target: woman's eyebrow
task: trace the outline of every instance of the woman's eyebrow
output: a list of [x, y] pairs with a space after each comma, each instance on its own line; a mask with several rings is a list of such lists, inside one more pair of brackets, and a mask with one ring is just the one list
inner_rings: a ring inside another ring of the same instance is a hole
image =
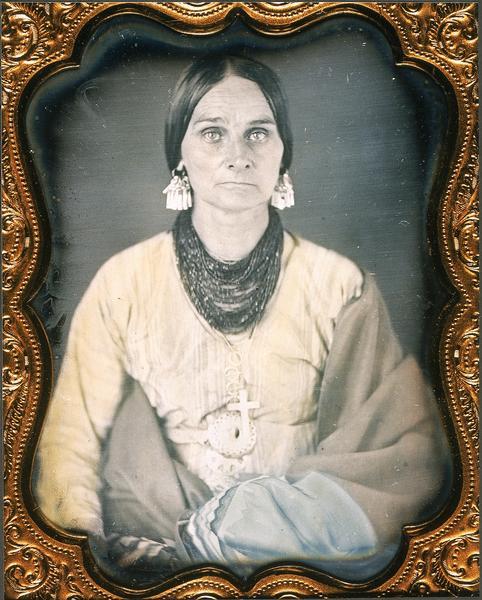
[[224, 121], [224, 119], [220, 117], [214, 117], [200, 116], [199, 118], [194, 121], [193, 125], [196, 125], [203, 122], [214, 123], [219, 123]]
[[257, 126], [260, 125], [276, 125], [276, 124], [273, 118], [269, 117], [264, 117], [262, 118], [253, 120], [248, 124]]

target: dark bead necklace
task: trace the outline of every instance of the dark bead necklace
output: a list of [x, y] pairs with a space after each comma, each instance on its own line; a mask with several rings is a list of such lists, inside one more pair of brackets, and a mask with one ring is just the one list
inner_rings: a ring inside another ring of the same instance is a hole
[[225, 334], [239, 333], [257, 324], [275, 290], [279, 275], [283, 248], [283, 230], [279, 216], [276, 210], [270, 207], [269, 224], [259, 242], [249, 255], [238, 261], [223, 261], [213, 258], [206, 250], [192, 224], [191, 210], [181, 212], [176, 219], [173, 230], [177, 265], [183, 285], [196, 309], [213, 328]]

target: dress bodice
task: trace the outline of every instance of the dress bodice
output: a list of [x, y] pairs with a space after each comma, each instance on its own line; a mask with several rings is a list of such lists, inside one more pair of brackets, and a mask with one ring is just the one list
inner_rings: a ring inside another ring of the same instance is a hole
[[[126, 369], [133, 378], [139, 381], [161, 420], [175, 456], [190, 470], [199, 476], [215, 491], [231, 486], [237, 479], [260, 474], [282, 475], [295, 457], [313, 452], [316, 446], [317, 403], [324, 365], [330, 346], [337, 315], [348, 299], [359, 294], [362, 282], [359, 270], [349, 261], [334, 253], [285, 233], [281, 272], [277, 287], [264, 315], [253, 331], [227, 337], [212, 329], [191, 304], [179, 278], [170, 234], [158, 242], [163, 248], [156, 261], [146, 264], [147, 278], [142, 281], [142, 300], [132, 303], [125, 337], [126, 351]], [[246, 390], [248, 401], [257, 407], [249, 410], [249, 417], [256, 430], [256, 442], [249, 452], [235, 457], [225, 455], [214, 449], [208, 438], [216, 421], [218, 438], [232, 422], [219, 417], [234, 412], [227, 409], [230, 402], [229, 387], [233, 377], [241, 379], [239, 387]], [[233, 355], [238, 357], [239, 364], [233, 372]]]

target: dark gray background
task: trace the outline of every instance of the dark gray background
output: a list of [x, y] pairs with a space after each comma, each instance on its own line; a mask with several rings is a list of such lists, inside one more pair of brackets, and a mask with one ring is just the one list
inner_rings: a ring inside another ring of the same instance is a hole
[[234, 51], [258, 58], [278, 72], [288, 95], [295, 143], [292, 170], [297, 205], [280, 213], [286, 228], [316, 242], [341, 252], [375, 275], [403, 345], [423, 362], [441, 292], [431, 283], [433, 266], [426, 250], [426, 206], [447, 124], [447, 109], [443, 91], [422, 72], [395, 66], [391, 50], [381, 31], [360, 18], [336, 18], [298, 34], [280, 38], [262, 37], [237, 23], [221, 34], [199, 38], [174, 33], [161, 25], [140, 17], [122, 16], [100, 26], [84, 50], [81, 67], [59, 73], [43, 83], [32, 98], [26, 114], [27, 138], [52, 231], [52, 254], [47, 278], [35, 301], [48, 332], [54, 352], [56, 369], [61, 361], [72, 312], [96, 270], [111, 254], [170, 227], [176, 214], [165, 209], [161, 191], [170, 180], [163, 151], [163, 131], [168, 102], [180, 71], [192, 58], [205, 51]]

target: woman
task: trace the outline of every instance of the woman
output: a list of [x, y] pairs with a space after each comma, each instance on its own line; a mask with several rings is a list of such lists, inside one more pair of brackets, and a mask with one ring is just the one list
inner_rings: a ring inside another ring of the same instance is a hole
[[404, 524], [419, 521], [434, 513], [441, 487], [447, 484], [448, 458], [432, 397], [413, 358], [403, 356], [373, 280], [346, 258], [283, 231], [276, 209], [293, 205], [294, 195], [288, 172], [293, 150], [284, 96], [274, 73], [263, 64], [244, 58], [223, 56], [199, 59], [180, 77], [166, 126], [166, 154], [173, 178], [166, 191], [168, 207], [181, 210], [172, 232], [164, 232], [113, 257], [100, 269], [76, 311], [64, 364], [40, 440], [37, 497], [44, 515], [62, 527], [87, 532], [108, 568], [132, 584], [159, 579], [184, 565], [196, 563], [226, 564], [240, 573], [276, 560], [304, 561], [347, 579], [367, 579], [382, 569], [394, 557]]

